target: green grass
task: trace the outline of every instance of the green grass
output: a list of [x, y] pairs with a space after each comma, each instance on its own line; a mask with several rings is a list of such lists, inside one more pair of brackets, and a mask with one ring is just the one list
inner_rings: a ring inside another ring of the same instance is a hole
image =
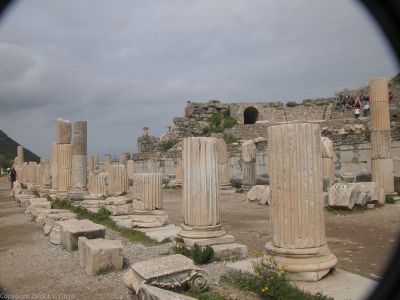
[[160, 145], [160, 148], [164, 151], [166, 151], [172, 148], [177, 142], [178, 141], [170, 139], [168, 140], [167, 140], [160, 142], [159, 147]]
[[263, 266], [261, 263], [254, 265], [255, 275], [248, 274], [244, 273], [232, 274], [221, 278], [222, 282], [229, 284], [241, 290], [256, 293], [261, 299], [278, 300], [300, 299], [305, 300], [333, 300], [332, 298], [319, 294], [312, 295], [299, 289], [286, 280], [284, 268], [278, 268], [276, 264], [271, 261], [270, 267]]
[[64, 199], [56, 199], [52, 201], [52, 208], [59, 209], [66, 209], [71, 211], [76, 214], [78, 219], [88, 219], [95, 223], [103, 225], [119, 233], [124, 237], [128, 239], [133, 242], [139, 242], [147, 246], [152, 246], [160, 244], [156, 241], [151, 239], [145, 235], [145, 233], [117, 225], [115, 221], [110, 218], [110, 214], [104, 207], [99, 209], [97, 213], [90, 212], [86, 208], [79, 206], [74, 206], [68, 201]]
[[214, 252], [213, 248], [209, 246], [203, 247], [201, 247], [196, 244], [191, 248], [187, 247], [184, 243], [179, 243], [172, 248], [172, 252], [175, 254], [180, 254], [192, 259], [196, 265], [199, 265], [206, 264], [212, 261], [214, 257]]
[[286, 107], [295, 107], [299, 105], [298, 103], [293, 101], [290, 101], [286, 103]]
[[396, 199], [395, 201], [394, 197], [388, 195], [387, 197], [386, 195], [385, 202], [385, 203], [389, 204], [393, 204], [396, 203]]
[[32, 193], [35, 197], [40, 198], [40, 193], [35, 187], [32, 191]]

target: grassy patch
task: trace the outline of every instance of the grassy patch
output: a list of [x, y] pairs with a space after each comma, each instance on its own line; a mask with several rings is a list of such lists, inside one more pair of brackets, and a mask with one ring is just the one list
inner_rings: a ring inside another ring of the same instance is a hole
[[394, 197], [387, 195], [385, 199], [385, 203], [390, 204], [392, 204], [396, 203], [396, 199], [395, 201]]
[[206, 264], [210, 262], [211, 262], [214, 257], [214, 252], [213, 248], [209, 246], [203, 247], [201, 247], [196, 244], [191, 248], [187, 247], [184, 243], [179, 243], [172, 248], [172, 252], [176, 254], [180, 254], [190, 258], [193, 259], [194, 263], [198, 265]]
[[177, 141], [172, 139], [168, 139], [168, 140], [163, 141], [159, 143], [160, 148], [164, 151], [166, 151], [172, 148], [177, 142]]
[[261, 299], [278, 299], [287, 300], [292, 299], [315, 300], [333, 300], [332, 298], [319, 294], [313, 295], [303, 291], [294, 286], [288, 281], [286, 280], [284, 268], [279, 268], [271, 259], [269, 267], [264, 266], [260, 263], [254, 265], [255, 275], [242, 273], [226, 276], [222, 278], [223, 282], [231, 285], [239, 289], [256, 293]]
[[218, 133], [223, 133], [223, 131], [227, 128], [231, 128], [237, 124], [237, 120], [229, 115], [224, 114], [220, 113], [214, 113], [208, 120], [208, 126], [203, 129], [203, 133], [205, 134]]
[[74, 206], [67, 200], [56, 199], [52, 201], [52, 208], [59, 209], [66, 209], [71, 211], [76, 214], [78, 219], [88, 219], [95, 223], [103, 225], [119, 233], [124, 237], [128, 238], [131, 242], [139, 242], [147, 246], [151, 246], [161, 244], [156, 241], [151, 239], [145, 235], [145, 233], [128, 228], [122, 227], [116, 224], [116, 222], [110, 218], [110, 213], [103, 207], [99, 209], [97, 213], [90, 212], [87, 209], [80, 206]]
[[35, 197], [40, 198], [40, 193], [35, 187], [32, 191], [32, 193]]
[[293, 101], [290, 101], [286, 103], [286, 107], [295, 107], [299, 105], [298, 103]]
[[356, 205], [351, 209], [353, 210], [349, 210], [345, 208], [335, 207], [329, 207], [328, 205], [327, 209], [328, 211], [333, 213], [337, 215], [344, 215], [361, 213], [365, 212], [369, 210], [367, 206], [368, 205], [362, 206]]

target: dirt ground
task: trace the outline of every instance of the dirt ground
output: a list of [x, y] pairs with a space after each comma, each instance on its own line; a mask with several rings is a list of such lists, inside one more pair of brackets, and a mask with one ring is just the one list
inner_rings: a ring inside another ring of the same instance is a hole
[[[88, 276], [80, 265], [76, 252], [68, 252], [49, 243], [43, 235], [41, 226], [31, 221], [31, 216], [24, 214], [15, 201], [9, 197], [9, 184], [4, 177], [0, 177], [0, 299], [4, 298], [4, 291], [18, 299], [132, 299], [132, 295], [123, 284], [122, 277], [126, 270], [97, 276]], [[382, 273], [384, 267], [390, 258], [391, 252], [397, 241], [400, 222], [400, 204], [393, 204], [380, 208], [355, 212], [326, 211], [326, 233], [329, 247], [339, 260], [339, 268], [377, 280]], [[250, 256], [253, 249], [262, 250], [271, 235], [269, 221], [270, 207], [246, 202], [246, 194], [222, 193], [220, 199], [221, 221], [227, 233], [234, 235], [237, 241], [248, 246]], [[140, 245], [131, 243], [123, 239], [124, 255], [129, 263], [156, 257], [166, 252], [171, 245], [167, 244], [146, 248]], [[169, 213], [170, 222], [179, 225], [181, 221], [181, 189], [163, 190], [165, 210]], [[220, 272], [221, 263], [213, 263], [206, 267], [211, 274]], [[122, 239], [107, 230], [106, 237]], [[232, 299], [248, 299], [242, 295]]]

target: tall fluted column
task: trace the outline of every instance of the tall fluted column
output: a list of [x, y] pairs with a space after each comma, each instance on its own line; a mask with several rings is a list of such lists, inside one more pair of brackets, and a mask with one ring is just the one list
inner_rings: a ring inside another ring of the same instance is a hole
[[128, 191], [128, 180], [126, 168], [124, 165], [110, 165], [109, 170], [107, 182], [108, 183], [107, 188], [107, 194], [111, 195], [112, 196], [118, 196], [123, 194], [123, 193]]
[[51, 171], [51, 180], [52, 190], [54, 191], [58, 189], [58, 145], [57, 143], [53, 143], [51, 146], [51, 167], [50, 165]]
[[133, 178], [133, 174], [134, 176], [135, 170], [134, 161], [132, 160], [128, 160], [127, 163], [127, 169], [128, 179], [132, 180]]
[[221, 228], [220, 219], [219, 196], [218, 165], [216, 150], [217, 138], [197, 137], [191, 137], [183, 139], [183, 178], [183, 198], [182, 205], [183, 219], [182, 230], [180, 236], [188, 238], [210, 238], [223, 236], [225, 233]]
[[379, 77], [370, 80], [369, 84], [370, 90], [371, 120], [371, 165], [372, 181], [376, 182], [380, 187], [384, 189], [385, 193], [389, 194], [394, 192], [393, 160], [391, 158], [391, 144], [390, 121], [388, 94], [388, 84], [387, 79], [383, 77]]
[[322, 171], [323, 177], [325, 177], [329, 178], [329, 186], [331, 186], [334, 182], [333, 158], [334, 152], [333, 145], [332, 141], [328, 138], [327, 137], [323, 137], [321, 138], [322, 156]]
[[217, 141], [217, 148], [218, 168], [218, 172], [220, 187], [223, 189], [228, 189], [232, 187], [230, 181], [229, 167], [228, 160], [228, 154], [227, 147], [225, 142], [222, 138], [218, 138]]
[[41, 180], [40, 185], [42, 189], [47, 189], [51, 188], [51, 164], [49, 160], [43, 158], [40, 163], [41, 167], [40, 172], [42, 173], [40, 174]]
[[243, 161], [242, 168], [243, 186], [245, 190], [249, 189], [253, 186], [256, 185], [256, 147], [255, 143], [251, 140], [247, 140], [249, 141], [245, 141], [242, 145], [242, 159]]
[[70, 144], [71, 142], [71, 123], [69, 120], [65, 120], [60, 118], [57, 118], [57, 132], [56, 136], [57, 138], [56, 140], [57, 144]]
[[[322, 176], [321, 132], [319, 125], [308, 123], [295, 123], [271, 126], [268, 129], [268, 160], [270, 172], [272, 239], [266, 245], [267, 255], [272, 257], [277, 264], [286, 268], [289, 278], [297, 280], [312, 281], [317, 281], [327, 274], [337, 263], [337, 259], [330, 251], [326, 243], [323, 207]], [[265, 259], [263, 264], [268, 264], [270, 259]]]
[[58, 191], [62, 192], [66, 192], [70, 190], [71, 186], [72, 161], [72, 145], [70, 144], [58, 144], [57, 148], [58, 152]]
[[82, 193], [86, 192], [87, 188], [87, 121], [77, 121], [73, 122], [72, 143], [72, 189], [74, 193]]

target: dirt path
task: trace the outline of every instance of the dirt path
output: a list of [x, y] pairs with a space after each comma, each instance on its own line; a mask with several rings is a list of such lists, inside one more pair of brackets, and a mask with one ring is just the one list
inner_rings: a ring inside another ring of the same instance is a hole
[[[384, 268], [391, 256], [391, 252], [397, 241], [400, 227], [400, 204], [393, 204], [379, 208], [357, 212], [325, 211], [326, 232], [329, 248], [339, 258], [338, 267], [351, 272], [376, 280], [381, 275]], [[263, 251], [265, 243], [271, 238], [271, 229], [269, 224], [270, 216], [270, 208], [266, 206], [261, 206], [255, 203], [247, 203], [245, 194], [226, 194], [222, 193], [220, 199], [221, 221], [225, 230], [236, 237], [237, 241], [248, 246], [250, 256], [254, 249]], [[170, 221], [177, 224], [181, 224], [181, 190], [167, 190], [164, 194], [164, 205], [170, 217]]]

